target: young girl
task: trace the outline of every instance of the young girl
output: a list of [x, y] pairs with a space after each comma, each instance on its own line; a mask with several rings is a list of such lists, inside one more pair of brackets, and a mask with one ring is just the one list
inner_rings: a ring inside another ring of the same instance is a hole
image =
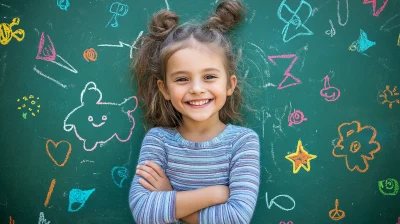
[[219, 4], [214, 15], [204, 24], [199, 25], [187, 24], [178, 27], [178, 16], [170, 11], [163, 10], [154, 15], [149, 26], [149, 33], [141, 37], [141, 43], [136, 52], [133, 66], [137, 81], [139, 98], [145, 105], [145, 120], [148, 126], [152, 127], [145, 136], [142, 143], [137, 169], [130, 188], [129, 203], [134, 219], [138, 224], [177, 223], [181, 221], [189, 223], [218, 224], [230, 224], [250, 223], [256, 204], [260, 183], [259, 136], [251, 129], [229, 123], [241, 120], [239, 111], [242, 100], [240, 88], [237, 84], [236, 63], [231, 44], [225, 34], [243, 19], [245, 9], [242, 3], [235, 1], [224, 1]]

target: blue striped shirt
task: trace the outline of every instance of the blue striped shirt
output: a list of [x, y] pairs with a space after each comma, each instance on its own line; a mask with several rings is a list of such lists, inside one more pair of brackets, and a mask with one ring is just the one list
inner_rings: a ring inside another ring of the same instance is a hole
[[217, 136], [209, 141], [201, 142], [192, 142], [183, 138], [175, 128], [158, 127], [150, 129], [143, 139], [138, 164], [143, 165], [146, 159], [158, 164], [164, 171], [171, 183], [173, 191], [150, 191], [146, 189], [138, 182], [139, 176], [135, 175], [131, 184], [129, 195], [129, 204], [134, 220], [139, 224], [150, 224], [181, 223], [175, 218], [176, 200], [176, 192], [192, 190], [217, 185], [229, 186], [230, 196], [226, 203], [208, 207], [199, 211], [199, 224], [230, 224], [250, 223], [256, 204], [258, 195], [260, 178], [260, 148], [258, 135], [251, 129], [231, 124], [227, 124], [226, 128]]

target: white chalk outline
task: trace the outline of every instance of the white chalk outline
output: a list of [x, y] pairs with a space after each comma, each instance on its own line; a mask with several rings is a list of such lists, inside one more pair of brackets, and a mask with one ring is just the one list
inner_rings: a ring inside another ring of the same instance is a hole
[[141, 31], [134, 42], [133, 43], [132, 45], [127, 44], [121, 41], [120, 40], [118, 45], [106, 44], [100, 44], [96, 46], [105, 47], [117, 47], [122, 48], [120, 47], [126, 46], [130, 48], [130, 58], [133, 58], [133, 48], [138, 49], [135, 46], [139, 38], [142, 36], [143, 32], [144, 31]]
[[[381, 31], [387, 24], [388, 23], [398, 16], [400, 15], [400, 13], [397, 14], [384, 23], [380, 28]], [[400, 26], [400, 24], [398, 24], [394, 26], [386, 29], [383, 31], [388, 32], [393, 29], [399, 26]]]
[[63, 58], [59, 55], [57, 54], [56, 56], [58, 57], [70, 67], [68, 67], [58, 62], [54, 61], [48, 61], [54, 63], [65, 69], [66, 69], [76, 74], [79, 72], [70, 64]]
[[[75, 108], [68, 114], [64, 120], [63, 125], [63, 129], [68, 132], [69, 132], [73, 129], [75, 134], [79, 140], [83, 141], [83, 148], [87, 151], [93, 151], [97, 146], [99, 144], [101, 145], [107, 143], [107, 142], [115, 137], [121, 142], [125, 142], [129, 140], [132, 136], [132, 132], [135, 126], [135, 121], [131, 113], [136, 110], [136, 109], [138, 105], [138, 100], [136, 96], [132, 96], [128, 98], [125, 98], [123, 102], [122, 103], [102, 102], [101, 103], [102, 98], [102, 94], [101, 92], [93, 81], [89, 81], [85, 86], [81, 93], [80, 102], [81, 100], [81, 105]], [[70, 116], [77, 110], [84, 106], [84, 104], [83, 97], [86, 91], [87, 90], [93, 90], [98, 92], [99, 96], [99, 98], [96, 102], [96, 104], [103, 105], [115, 105], [120, 106], [126, 103], [129, 99], [134, 99], [136, 103], [134, 109], [132, 110], [128, 110], [127, 112], [123, 111], [123, 113], [127, 114], [130, 119], [132, 122], [132, 126], [130, 130], [129, 136], [125, 139], [120, 139], [117, 133], [112, 134], [108, 139], [101, 141], [96, 141], [96, 142], [92, 148], [88, 149], [86, 147], [85, 142], [86, 144], [86, 139], [82, 138], [78, 133], [74, 124], [67, 124], [67, 121]], [[93, 86], [88, 86], [91, 85]]]
[[[296, 204], [294, 199], [291, 196], [287, 195], [278, 195], [274, 197], [274, 198], [270, 200], [270, 203], [268, 200], [268, 192], [266, 192], [266, 204], [268, 208], [268, 209], [272, 209], [271, 208], [274, 203], [276, 206], [282, 210], [287, 211], [289, 211], [294, 209]], [[276, 203], [277, 202], [273, 201], [279, 197], [285, 197], [292, 201], [293, 203], [293, 207], [289, 209], [283, 207]]]
[[36, 68], [36, 64], [33, 69], [35, 72], [44, 77], [54, 82], [64, 88], [67, 89], [67, 86], [52, 78], [44, 74], [39, 70]]
[[343, 25], [341, 22], [341, 19], [339, 11], [340, 11], [340, 0], [337, 0], [337, 13], [338, 21], [339, 25], [344, 26], [347, 24], [349, 16], [349, 13], [348, 0], [346, 0], [346, 10], [347, 14], [346, 17], [346, 21]]

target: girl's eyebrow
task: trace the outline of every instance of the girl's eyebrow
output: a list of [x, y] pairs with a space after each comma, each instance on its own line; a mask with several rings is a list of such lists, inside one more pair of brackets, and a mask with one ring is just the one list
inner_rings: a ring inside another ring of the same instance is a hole
[[[181, 70], [174, 72], [170, 74], [171, 77], [178, 74], [190, 74], [190, 72], [182, 70]], [[206, 72], [213, 71], [219, 72], [221, 71], [216, 68], [209, 67], [211, 68], [206, 68], [202, 70], [202, 72]]]

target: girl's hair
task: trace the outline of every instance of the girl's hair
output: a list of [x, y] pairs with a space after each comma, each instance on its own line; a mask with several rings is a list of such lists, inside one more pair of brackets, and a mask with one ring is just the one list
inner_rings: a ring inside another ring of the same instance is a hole
[[[239, 1], [231, 1], [220, 1], [215, 12], [204, 24], [196, 25], [188, 23], [178, 26], [179, 17], [176, 13], [166, 10], [162, 10], [154, 14], [148, 28], [150, 32], [140, 37], [138, 46], [133, 61], [133, 73], [137, 80], [137, 94], [140, 102], [143, 102], [145, 107], [145, 121], [147, 128], [160, 126], [167, 127], [176, 127], [182, 125], [182, 115], [175, 109], [170, 101], [165, 100], [157, 85], [157, 80], [162, 80], [166, 89], [166, 74], [165, 74], [167, 62], [171, 55], [177, 51], [189, 47], [201, 47], [203, 46], [217, 48], [222, 54], [225, 68], [229, 81], [229, 76], [237, 74], [237, 62], [233, 52], [232, 45], [226, 34], [233, 28], [241, 22], [245, 15], [246, 7]], [[243, 121], [240, 111], [243, 100], [241, 93], [241, 87], [237, 85], [232, 95], [227, 97], [226, 103], [219, 112], [219, 118], [224, 123], [233, 122], [242, 123]], [[228, 87], [231, 85], [228, 80]]]

